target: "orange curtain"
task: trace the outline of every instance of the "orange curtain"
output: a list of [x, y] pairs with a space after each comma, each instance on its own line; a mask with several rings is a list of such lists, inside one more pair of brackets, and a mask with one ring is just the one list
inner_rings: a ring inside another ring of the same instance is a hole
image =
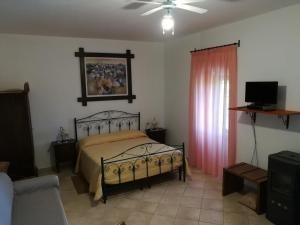
[[188, 152], [190, 165], [202, 169], [205, 173], [217, 176], [222, 176], [223, 167], [226, 167], [235, 163], [236, 155], [236, 113], [227, 109], [236, 106], [237, 100], [237, 46], [233, 45], [229, 46], [207, 50], [192, 53], [190, 84], [189, 115], [189, 150]]

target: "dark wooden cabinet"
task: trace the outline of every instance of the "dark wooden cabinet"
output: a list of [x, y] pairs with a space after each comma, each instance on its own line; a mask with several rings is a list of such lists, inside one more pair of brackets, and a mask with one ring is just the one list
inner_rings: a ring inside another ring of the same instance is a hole
[[166, 129], [162, 128], [155, 128], [153, 129], [146, 129], [146, 133], [148, 137], [149, 136], [152, 139], [160, 143], [166, 144], [165, 143]]
[[69, 162], [73, 164], [72, 165], [74, 168], [76, 161], [76, 141], [73, 139], [69, 139], [62, 142], [55, 141], [51, 143], [52, 153], [52, 163], [53, 167], [55, 167], [57, 172], [61, 171], [60, 170], [60, 164], [63, 163]]
[[10, 163], [8, 174], [12, 179], [19, 179], [36, 175], [37, 171], [35, 166], [34, 155], [34, 150], [32, 130], [29, 101], [28, 93], [29, 91], [29, 87], [28, 83], [25, 83], [24, 90], [16, 90], [0, 91], [0, 107], [1, 105], [0, 114], [0, 161], [6, 161]]

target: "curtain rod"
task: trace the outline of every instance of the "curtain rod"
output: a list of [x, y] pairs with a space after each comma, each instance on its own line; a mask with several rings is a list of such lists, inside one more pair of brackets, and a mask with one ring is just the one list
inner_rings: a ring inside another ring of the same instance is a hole
[[218, 48], [225, 47], [233, 45], [238, 45], [236, 46], [240, 47], [240, 40], [237, 41], [239, 42], [224, 45], [211, 47], [207, 48], [200, 49], [196, 49], [196, 48], [192, 51], [189, 52], [192, 53], [200, 51], [208, 50]]

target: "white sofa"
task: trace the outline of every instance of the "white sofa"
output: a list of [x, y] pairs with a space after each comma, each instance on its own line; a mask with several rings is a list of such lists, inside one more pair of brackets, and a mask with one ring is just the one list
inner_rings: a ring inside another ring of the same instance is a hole
[[10, 178], [4, 173], [0, 173], [0, 225], [68, 225], [59, 193], [59, 184], [58, 177], [54, 175], [34, 178], [20, 181], [12, 182]]

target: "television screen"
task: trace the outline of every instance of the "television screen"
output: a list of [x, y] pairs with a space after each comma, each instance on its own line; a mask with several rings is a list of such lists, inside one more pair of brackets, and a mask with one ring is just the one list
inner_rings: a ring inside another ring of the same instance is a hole
[[248, 102], [264, 105], [265, 104], [276, 104], [277, 102], [277, 98], [278, 82], [273, 81], [271, 82], [246, 82], [245, 97], [245, 101]]

